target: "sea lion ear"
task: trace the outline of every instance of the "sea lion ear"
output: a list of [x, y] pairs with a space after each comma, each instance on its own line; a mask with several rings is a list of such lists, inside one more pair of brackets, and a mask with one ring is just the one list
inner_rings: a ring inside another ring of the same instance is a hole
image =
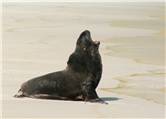
[[91, 41], [92, 39], [91, 38], [90, 31], [86, 30], [82, 32], [79, 37], [77, 41], [77, 44], [84, 43], [88, 42], [86, 41]]
[[94, 41], [95, 45], [99, 47], [100, 43], [100, 41]]

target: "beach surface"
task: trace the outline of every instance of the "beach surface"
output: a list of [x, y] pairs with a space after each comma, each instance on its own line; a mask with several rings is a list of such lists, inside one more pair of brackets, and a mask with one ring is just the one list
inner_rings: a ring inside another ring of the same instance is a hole
[[[165, 82], [164, 57], [164, 49], [165, 41], [164, 37], [165, 33], [164, 28], [164, 3], [126, 3], [121, 2], [117, 3], [3, 3], [3, 45], [3, 71], [2, 76], [3, 102], [2, 110], [3, 118], [57, 118], [69, 117], [70, 118], [79, 118], [83, 117], [88, 118], [95, 118], [99, 117], [106, 118], [164, 118], [165, 108], [165, 91], [166, 87]], [[97, 90], [100, 97], [108, 103], [108, 105], [103, 104], [75, 101], [46, 100], [25, 98], [14, 98], [13, 95], [15, 95], [23, 82], [35, 77], [52, 72], [65, 69], [69, 55], [74, 51], [77, 39], [80, 33], [86, 29], [91, 30], [92, 40], [98, 40], [101, 42], [100, 49], [103, 65], [103, 75]]]

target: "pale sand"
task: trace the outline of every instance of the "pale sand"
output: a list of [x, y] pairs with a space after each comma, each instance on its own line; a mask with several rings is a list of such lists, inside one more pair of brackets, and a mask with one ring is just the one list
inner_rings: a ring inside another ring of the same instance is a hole
[[[37, 3], [31, 3], [27, 4], [19, 3], [15, 3], [11, 4], [5, 4], [3, 8], [3, 78], [3, 117], [13, 117], [17, 118], [30, 117], [42, 118], [67, 117], [117, 117], [121, 118], [125, 117], [129, 118], [130, 117], [134, 118], [138, 117], [142, 118], [151, 117], [164, 117], [165, 98], [164, 97], [165, 92], [164, 77], [165, 74], [164, 69], [164, 8], [162, 3], [125, 3], [83, 4], [79, 3], [75, 4]], [[99, 94], [99, 96], [109, 103], [109, 105], [95, 104], [97, 103], [79, 102], [67, 101], [31, 99], [27, 98], [19, 99], [12, 97], [17, 91], [22, 83], [27, 80], [34, 77], [48, 73], [64, 69], [69, 55], [73, 52], [78, 35], [85, 29], [89, 29], [91, 31], [93, 40], [101, 40], [100, 52], [102, 56], [104, 69], [102, 78], [97, 90]]]

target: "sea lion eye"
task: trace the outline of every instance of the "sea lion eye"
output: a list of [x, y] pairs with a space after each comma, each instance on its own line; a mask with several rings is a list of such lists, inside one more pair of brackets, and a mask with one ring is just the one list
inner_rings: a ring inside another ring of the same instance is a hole
[[86, 48], [84, 46], [83, 50], [86, 51]]

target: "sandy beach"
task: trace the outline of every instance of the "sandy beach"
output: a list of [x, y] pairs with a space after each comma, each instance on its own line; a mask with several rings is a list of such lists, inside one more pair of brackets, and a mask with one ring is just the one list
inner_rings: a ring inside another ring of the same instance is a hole
[[[165, 82], [164, 49], [165, 41], [164, 37], [165, 33], [164, 28], [164, 3], [125, 3], [121, 2], [117, 3], [44, 3], [3, 3], [3, 35], [3, 61], [2, 84], [3, 93], [2, 108], [3, 119], [10, 118], [61, 118], [65, 117], [74, 118], [96, 118], [98, 117], [107, 118], [164, 118], [165, 108], [165, 91], [166, 87]], [[109, 103], [108, 105], [94, 103], [74, 101], [46, 100], [25, 98], [20, 99], [12, 97], [20, 87], [22, 83], [30, 79], [47, 73], [65, 69], [69, 55], [74, 51], [76, 41], [80, 33], [86, 29], [91, 30], [92, 40], [98, 40], [101, 42], [100, 49], [104, 69], [101, 81], [97, 89], [98, 94], [101, 98]]]

